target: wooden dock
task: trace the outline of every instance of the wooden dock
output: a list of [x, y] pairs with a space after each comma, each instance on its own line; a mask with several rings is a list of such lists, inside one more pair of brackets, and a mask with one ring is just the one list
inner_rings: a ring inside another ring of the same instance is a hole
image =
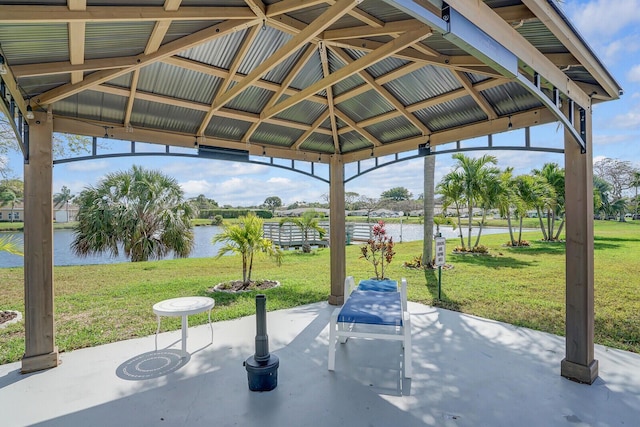
[[[304, 242], [304, 237], [300, 228], [290, 223], [285, 223], [281, 227], [279, 223], [264, 223], [263, 227], [264, 237], [269, 239], [276, 245], [285, 249], [302, 247]], [[374, 237], [373, 236], [372, 228], [375, 223], [347, 223], [345, 226], [347, 244], [354, 242], [365, 242]], [[320, 222], [319, 225], [327, 231], [321, 239], [318, 232], [312, 229], [308, 233], [308, 241], [311, 246], [324, 247], [329, 246], [329, 222]]]

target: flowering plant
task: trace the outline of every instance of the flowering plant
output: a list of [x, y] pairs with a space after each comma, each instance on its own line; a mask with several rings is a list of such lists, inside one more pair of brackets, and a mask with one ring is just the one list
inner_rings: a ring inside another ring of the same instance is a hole
[[386, 235], [385, 224], [381, 219], [378, 223], [373, 226], [373, 239], [369, 239], [367, 243], [361, 247], [362, 254], [360, 258], [363, 258], [371, 262], [374, 267], [375, 277], [379, 280], [385, 278], [385, 263], [390, 264], [395, 254], [394, 248], [393, 238]]

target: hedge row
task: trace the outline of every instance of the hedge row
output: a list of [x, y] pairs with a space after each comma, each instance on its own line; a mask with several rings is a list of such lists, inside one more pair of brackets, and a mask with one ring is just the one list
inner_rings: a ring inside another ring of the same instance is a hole
[[259, 217], [265, 219], [269, 219], [273, 217], [272, 211], [266, 210], [238, 209], [205, 209], [200, 211], [199, 218], [206, 219], [213, 219], [216, 215], [220, 215], [225, 219], [239, 218], [241, 216], [246, 216], [249, 212], [253, 212]]

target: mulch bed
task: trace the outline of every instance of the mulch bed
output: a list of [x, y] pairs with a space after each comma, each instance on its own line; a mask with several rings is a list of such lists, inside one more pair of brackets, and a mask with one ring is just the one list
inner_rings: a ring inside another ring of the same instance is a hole
[[280, 282], [266, 279], [264, 280], [252, 280], [248, 286], [244, 286], [242, 280], [238, 280], [220, 283], [214, 287], [209, 289], [210, 292], [224, 292], [233, 293], [253, 291], [258, 291], [270, 289], [275, 287], [280, 286]]
[[12, 320], [18, 316], [17, 312], [11, 311], [0, 311], [0, 325]]

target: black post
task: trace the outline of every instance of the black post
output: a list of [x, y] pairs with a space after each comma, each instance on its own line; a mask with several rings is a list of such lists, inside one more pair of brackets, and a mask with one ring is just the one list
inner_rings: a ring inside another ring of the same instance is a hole
[[247, 373], [249, 386], [250, 391], [269, 391], [274, 389], [277, 385], [277, 370], [279, 366], [279, 361], [278, 357], [269, 353], [268, 338], [266, 331], [266, 296], [262, 294], [256, 296], [256, 322], [255, 353], [244, 362]]

